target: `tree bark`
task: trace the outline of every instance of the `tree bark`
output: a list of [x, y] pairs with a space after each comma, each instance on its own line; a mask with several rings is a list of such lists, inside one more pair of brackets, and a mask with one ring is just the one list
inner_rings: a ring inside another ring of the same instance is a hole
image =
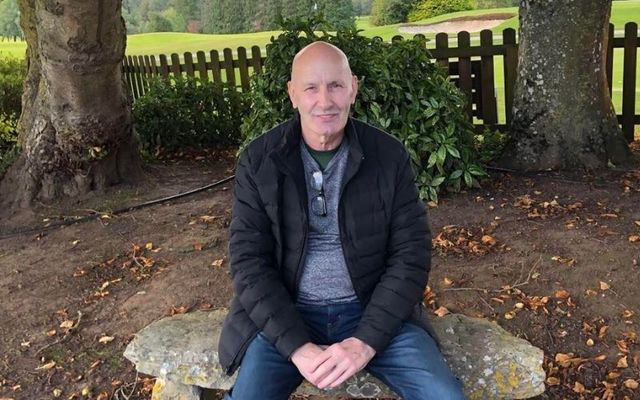
[[19, 144], [22, 150], [20, 157], [8, 172], [0, 185], [0, 200], [19, 206], [30, 206], [34, 200], [48, 202], [64, 197], [74, 197], [124, 181], [135, 181], [140, 175], [138, 144], [131, 120], [130, 109], [121, 74], [121, 68], [126, 42], [125, 26], [121, 14], [121, 0], [19, 0], [21, 23], [27, 42], [28, 72], [24, 88], [22, 113], [19, 124]]
[[519, 61], [512, 120], [510, 128], [511, 139], [502, 162], [507, 166], [521, 170], [573, 169], [578, 168], [597, 169], [611, 164], [618, 165], [626, 163], [630, 157], [629, 148], [619, 127], [608, 90], [605, 65], [611, 0], [522, 0], [520, 7], [520, 22]]

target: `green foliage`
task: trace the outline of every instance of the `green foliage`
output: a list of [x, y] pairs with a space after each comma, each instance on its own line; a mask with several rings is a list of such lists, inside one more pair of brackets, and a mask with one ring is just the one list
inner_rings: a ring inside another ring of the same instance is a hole
[[23, 89], [23, 84], [26, 74], [26, 64], [25, 60], [20, 60], [15, 58], [9, 57], [4, 58], [0, 56], [0, 114], [8, 115], [13, 114], [20, 115], [21, 109], [21, 100]]
[[149, 91], [133, 104], [133, 114], [136, 131], [139, 135], [144, 149], [149, 151], [159, 147], [171, 151], [183, 148], [224, 146], [236, 144], [240, 141], [239, 126], [247, 112], [244, 96], [233, 87], [211, 82], [204, 82], [195, 78], [181, 78], [168, 81], [159, 78], [151, 81]]
[[6, 114], [0, 113], [0, 177], [2, 177], [8, 168], [15, 160], [19, 152], [19, 148], [17, 144], [17, 129], [18, 117], [14, 114]]
[[23, 89], [23, 84], [26, 74], [26, 65], [25, 61], [12, 58], [0, 58], [0, 176], [2, 176], [8, 167], [14, 160], [18, 153], [17, 140], [17, 125], [19, 116], [21, 112], [21, 100]]
[[416, 3], [414, 8], [408, 13], [408, 20], [412, 22], [414, 21], [418, 21], [434, 17], [440, 15], [460, 11], [464, 11], [473, 9], [473, 5], [472, 0], [421, 0]]
[[166, 17], [159, 13], [154, 12], [150, 14], [150, 18], [146, 30], [148, 32], [173, 32], [173, 27], [170, 20], [166, 18]]
[[509, 7], [518, 6], [521, 0], [474, 0], [473, 9], [489, 9], [496, 8]]
[[22, 32], [19, 23], [19, 11], [16, 0], [0, 0], [0, 36], [11, 37], [22, 36]]
[[407, 21], [407, 15], [413, 7], [417, 0], [373, 0], [371, 12], [371, 23], [374, 25], [379, 26], [399, 23]]
[[242, 125], [242, 132], [246, 143], [291, 116], [293, 112], [284, 83], [288, 81], [293, 57], [302, 47], [315, 40], [327, 41], [341, 48], [349, 58], [353, 73], [360, 79], [360, 90], [352, 110], [355, 117], [386, 130], [403, 142], [410, 154], [415, 167], [421, 197], [436, 200], [440, 189], [459, 190], [463, 182], [468, 186], [477, 186], [479, 177], [485, 174], [478, 162], [478, 155], [474, 145], [472, 127], [464, 113], [465, 97], [448, 79], [444, 71], [430, 60], [422, 42], [411, 40], [390, 44], [361, 36], [354, 30], [340, 31], [335, 34], [327, 33], [322, 21], [312, 20], [307, 23], [296, 20], [285, 22], [283, 33], [269, 45], [264, 74], [255, 77], [252, 84], [251, 112]]
[[486, 127], [483, 132], [480, 134], [475, 135], [474, 139], [476, 148], [478, 152], [480, 161], [484, 164], [489, 164], [494, 161], [496, 161], [501, 155], [505, 147], [508, 138], [507, 134], [501, 132], [497, 130], [492, 130]]

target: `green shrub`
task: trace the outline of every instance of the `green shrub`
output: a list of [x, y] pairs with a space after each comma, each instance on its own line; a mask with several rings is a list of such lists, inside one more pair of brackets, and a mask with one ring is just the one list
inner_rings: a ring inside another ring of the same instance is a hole
[[19, 149], [17, 145], [17, 128], [18, 118], [16, 114], [6, 114], [0, 113], [0, 177], [2, 177], [8, 168], [13, 162], [19, 153]]
[[418, 21], [434, 17], [440, 15], [460, 11], [470, 10], [473, 9], [473, 5], [472, 0], [419, 0], [408, 14], [408, 20], [412, 22], [414, 21]]
[[3, 176], [7, 169], [15, 159], [19, 150], [17, 146], [17, 125], [19, 116], [21, 112], [21, 99], [23, 91], [23, 85], [26, 74], [26, 65], [25, 61], [10, 57], [6, 58], [0, 57], [0, 177]]
[[518, 7], [520, 0], [475, 0], [474, 9], [487, 9], [507, 7]]
[[252, 83], [251, 113], [245, 119], [242, 128], [245, 143], [290, 117], [293, 113], [286, 89], [293, 57], [304, 46], [314, 40], [324, 40], [341, 48], [349, 58], [353, 73], [360, 79], [360, 90], [352, 110], [355, 117], [386, 130], [401, 140], [409, 151], [417, 173], [417, 181], [422, 198], [437, 200], [438, 193], [442, 188], [458, 191], [463, 181], [467, 186], [478, 186], [477, 179], [485, 173], [478, 163], [478, 154], [475, 149], [472, 127], [464, 112], [465, 97], [449, 80], [445, 72], [430, 60], [422, 42], [413, 40], [391, 44], [361, 36], [355, 31], [338, 31], [335, 35], [323, 32], [321, 36], [316, 35], [320, 21], [288, 21], [284, 26], [285, 31], [269, 44], [264, 74], [255, 77]]
[[406, 22], [408, 13], [416, 2], [416, 0], [373, 0], [371, 12], [371, 23], [374, 25], [379, 26]]
[[196, 78], [183, 78], [167, 80], [158, 78], [151, 81], [149, 91], [133, 104], [133, 115], [136, 130], [140, 137], [143, 149], [150, 150], [159, 147], [171, 151], [183, 148], [214, 147], [238, 144], [241, 138], [239, 127], [247, 111], [244, 96], [233, 87], [211, 82], [204, 82]]
[[497, 160], [501, 155], [505, 147], [508, 135], [497, 130], [492, 130], [486, 127], [481, 134], [477, 134], [474, 139], [476, 148], [479, 154], [480, 161], [485, 165]]

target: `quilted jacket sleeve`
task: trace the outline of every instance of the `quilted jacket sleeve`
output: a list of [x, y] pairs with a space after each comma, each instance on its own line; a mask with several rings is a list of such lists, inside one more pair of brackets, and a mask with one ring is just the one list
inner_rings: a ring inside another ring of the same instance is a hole
[[289, 293], [285, 287], [276, 263], [275, 250], [275, 241], [271, 228], [271, 222], [259, 195], [253, 172], [249, 154], [246, 150], [241, 156], [236, 170], [235, 187], [235, 195], [230, 232], [229, 250], [230, 254], [230, 266], [235, 293], [251, 320], [274, 345], [283, 356], [290, 357], [291, 353], [310, 340], [305, 324], [299, 315]]
[[363, 316], [354, 336], [362, 340], [380, 353], [397, 333], [403, 322], [409, 318], [415, 307], [421, 301], [424, 289], [427, 283], [430, 268], [431, 242], [425, 206], [420, 199], [414, 181], [414, 176], [408, 154], [404, 152], [396, 174], [395, 191], [393, 198], [386, 255], [386, 269], [374, 290], [364, 312]]

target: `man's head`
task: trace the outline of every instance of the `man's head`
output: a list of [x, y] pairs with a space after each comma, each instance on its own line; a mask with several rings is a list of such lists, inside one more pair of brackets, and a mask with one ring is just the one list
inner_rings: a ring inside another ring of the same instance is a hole
[[291, 79], [288, 83], [288, 91], [293, 107], [298, 109], [300, 115], [303, 135], [308, 145], [317, 150], [330, 150], [339, 145], [342, 139], [349, 114], [350, 106], [354, 103], [358, 87], [357, 78], [352, 75], [346, 55], [338, 48], [325, 42], [314, 42], [298, 52], [294, 58], [291, 74]]

